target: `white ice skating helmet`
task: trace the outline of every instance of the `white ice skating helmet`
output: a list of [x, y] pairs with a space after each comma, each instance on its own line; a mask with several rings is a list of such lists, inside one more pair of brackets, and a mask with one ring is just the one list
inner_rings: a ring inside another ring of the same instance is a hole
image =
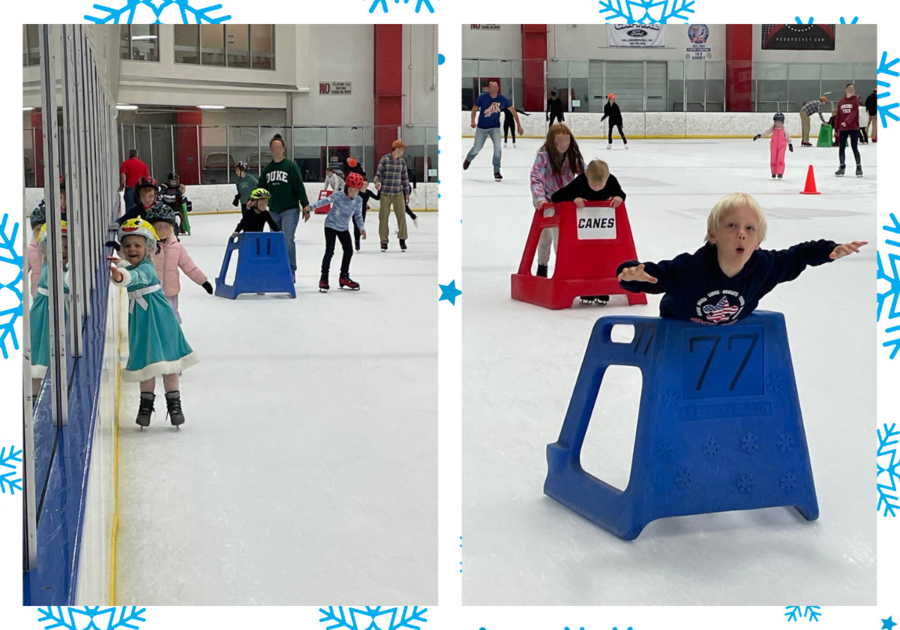
[[144, 236], [147, 241], [147, 256], [150, 256], [155, 251], [159, 238], [151, 223], [140, 218], [134, 218], [124, 222], [120, 227], [118, 233], [118, 239], [121, 244], [125, 236], [134, 235]]

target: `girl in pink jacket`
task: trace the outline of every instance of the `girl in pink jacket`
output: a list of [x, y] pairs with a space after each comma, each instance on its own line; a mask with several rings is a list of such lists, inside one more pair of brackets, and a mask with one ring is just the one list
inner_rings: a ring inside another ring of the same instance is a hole
[[152, 224], [160, 239], [157, 250], [153, 257], [153, 261], [165, 296], [174, 309], [178, 322], [182, 322], [178, 307], [178, 296], [180, 292], [180, 277], [179, 268], [192, 280], [206, 290], [210, 295], [214, 292], [207, 277], [193, 261], [186, 250], [174, 234], [174, 228], [176, 221], [174, 211], [164, 204], [158, 203], [147, 210], [147, 221]]
[[[539, 209], [552, 203], [551, 198], [553, 194], [573, 181], [576, 176], [584, 172], [584, 161], [578, 145], [569, 128], [564, 124], [558, 123], [551, 126], [548, 132], [545, 143], [539, 151], [532, 169], [530, 179], [534, 208]], [[558, 238], [558, 228], [550, 228], [544, 230], [541, 234], [538, 246], [538, 260], [537, 277], [547, 277], [551, 243], [556, 250]]]

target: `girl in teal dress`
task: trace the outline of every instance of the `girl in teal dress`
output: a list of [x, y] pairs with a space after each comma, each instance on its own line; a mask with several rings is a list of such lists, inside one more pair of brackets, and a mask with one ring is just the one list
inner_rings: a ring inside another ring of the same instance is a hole
[[150, 223], [140, 218], [125, 221], [117, 232], [125, 260], [111, 266], [111, 281], [113, 285], [127, 288], [129, 300], [129, 355], [127, 364], [122, 373], [122, 380], [129, 382], [140, 382], [141, 392], [140, 406], [136, 422], [142, 429], [150, 424], [150, 418], [154, 408], [156, 377], [163, 376], [168, 414], [173, 426], [179, 427], [185, 420], [182, 410], [179, 387], [179, 373], [198, 362], [197, 357], [185, 339], [172, 307], [163, 294], [152, 258], [157, 247], [158, 237]]
[[[37, 244], [40, 249], [42, 262], [40, 276], [35, 296], [29, 314], [29, 321], [31, 341], [31, 363], [32, 389], [33, 397], [38, 395], [50, 361], [50, 324], [49, 301], [49, 267], [46, 259], [47, 237], [47, 225], [45, 222], [38, 233]], [[64, 292], [67, 297], [69, 290], [67, 265], [68, 261], [67, 234], [67, 223], [64, 219], [61, 223]]]

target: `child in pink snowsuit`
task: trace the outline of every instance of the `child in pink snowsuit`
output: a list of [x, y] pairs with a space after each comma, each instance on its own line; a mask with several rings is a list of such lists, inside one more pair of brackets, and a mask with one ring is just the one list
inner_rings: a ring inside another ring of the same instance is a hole
[[197, 284], [202, 286], [211, 296], [213, 289], [207, 277], [191, 258], [187, 251], [174, 234], [175, 216], [173, 211], [168, 206], [158, 203], [148, 210], [147, 219], [153, 226], [159, 237], [158, 249], [153, 256], [153, 262], [165, 296], [171, 305], [180, 325], [182, 321], [178, 307], [178, 296], [180, 292], [180, 270]]
[[776, 178], [781, 179], [785, 169], [785, 150], [789, 148], [793, 153], [793, 147], [790, 139], [790, 135], [784, 126], [785, 117], [783, 113], [776, 113], [773, 119], [773, 126], [761, 134], [757, 134], [753, 139], [755, 141], [764, 135], [771, 135], [770, 150], [770, 161], [772, 178]]

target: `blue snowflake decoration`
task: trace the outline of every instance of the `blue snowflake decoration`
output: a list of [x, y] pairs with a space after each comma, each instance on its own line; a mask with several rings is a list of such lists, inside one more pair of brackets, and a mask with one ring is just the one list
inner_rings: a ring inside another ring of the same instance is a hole
[[[0, 262], [13, 267], [15, 274], [9, 282], [4, 282], [0, 278], [0, 296], [6, 296], [7, 290], [11, 294], [13, 304], [0, 311], [0, 350], [4, 359], [9, 359], [9, 351], [8, 346], [10, 343], [15, 351], [19, 349], [15, 328], [16, 323], [22, 315], [23, 305], [22, 301], [23, 297], [20, 285], [23, 278], [23, 256], [16, 252], [17, 236], [20, 223], [15, 222], [8, 228], [9, 215], [4, 213], [0, 226]], [[10, 301], [5, 297], [0, 297], [0, 304], [5, 304]]]
[[876, 480], [879, 499], [877, 506], [877, 511], [883, 511], [883, 516], [896, 516], [896, 511], [900, 506], [897, 493], [900, 476], [898, 469], [900, 462], [897, 457], [897, 437], [900, 433], [895, 429], [896, 423], [889, 426], [885, 423], [883, 427], [885, 431], [878, 429], [877, 472]]
[[5, 495], [8, 487], [10, 495], [14, 495], [16, 490], [22, 491], [21, 483], [22, 479], [16, 476], [16, 467], [15, 463], [21, 463], [22, 450], [16, 451], [14, 446], [10, 446], [8, 455], [5, 447], [0, 450], [0, 472], [4, 469], [12, 469], [0, 475], [0, 490]]
[[391, 608], [375, 607], [356, 608], [339, 606], [318, 609], [323, 616], [319, 621], [326, 625], [326, 630], [346, 629], [351, 630], [397, 630], [406, 629], [419, 630], [422, 624], [428, 621], [424, 616], [428, 609], [414, 606], [395, 607]]
[[[386, 15], [388, 12], [387, 0], [374, 0], [371, 5], [368, 11], [370, 14], [374, 12], [380, 5]], [[419, 13], [424, 5], [430, 13], [434, 14], [434, 8], [429, 0], [417, 0], [415, 8], [415, 13]], [[400, 0], [393, 0], [395, 4], [400, 4]], [[403, 4], [409, 4], [409, 0], [403, 0]]]
[[[176, 23], [172, 19], [179, 15], [182, 24], [217, 24], [230, 20], [230, 15], [214, 17], [209, 14], [222, 8], [221, 4], [199, 8], [191, 7], [191, 0], [125, 0], [125, 6], [118, 8], [112, 8], [97, 4], [92, 5], [94, 9], [105, 14], [104, 18], [85, 14], [85, 20], [98, 24], [132, 24], [137, 10], [142, 6], [151, 10], [156, 18], [154, 23], [158, 24], [162, 23], [161, 18], [165, 17], [168, 23]], [[166, 9], [170, 9], [168, 13], [164, 14]]]
[[[889, 269], [886, 268], [881, 256], [882, 251], [877, 251], [877, 280], [888, 282], [888, 287], [885, 291], [877, 293], [877, 308], [876, 319], [880, 323], [885, 312], [884, 306], [888, 306], [885, 322], [893, 320], [900, 317], [900, 310], [898, 310], [898, 298], [900, 298], [900, 271], [897, 266], [900, 261], [900, 255], [892, 252], [887, 252], [886, 256]], [[890, 359], [894, 359], [900, 349], [900, 336], [889, 338], [900, 330], [900, 326], [888, 326], [885, 331], [888, 335], [888, 340], [883, 343], [884, 347], [892, 348]], [[883, 231], [892, 235], [900, 235], [900, 222], [892, 212], [890, 218], [893, 225], [882, 226]], [[884, 243], [889, 247], [900, 248], [900, 241], [887, 238]]]
[[44, 624], [45, 630], [52, 630], [60, 628], [67, 630], [119, 630], [124, 629], [139, 630], [139, 623], [146, 621], [142, 616], [146, 609], [142, 608], [124, 606], [120, 608], [112, 607], [85, 607], [81, 608], [68, 608], [56, 607], [38, 608], [38, 612], [41, 616], [37, 622]]
[[609, 13], [605, 18], [607, 22], [618, 19], [623, 19], [626, 24], [667, 24], [671, 19], [689, 20], [688, 13], [695, 13], [692, 8], [693, 0], [600, 0], [600, 14]]
[[[900, 121], [900, 117], [891, 110], [896, 109], [900, 104], [896, 103], [885, 104], [881, 104], [880, 101], [888, 99], [892, 94], [888, 91], [877, 93], [878, 109], [881, 119], [881, 124], [885, 129], [887, 126], [887, 119], [889, 118], [895, 121]], [[900, 63], [900, 58], [896, 58], [889, 62], [887, 60], [887, 52], [883, 51], [876, 75], [878, 77], [887, 76], [896, 77], [900, 76], [900, 72], [892, 69], [896, 64]], [[877, 85], [881, 88], [890, 88], [890, 82], [877, 78]]]
[[803, 618], [807, 618], [810, 622], [814, 621], [818, 622], [819, 618], [822, 614], [820, 610], [820, 606], [808, 606], [804, 607], [798, 606], [786, 606], [787, 611], [785, 614], [788, 622], [797, 621]]

